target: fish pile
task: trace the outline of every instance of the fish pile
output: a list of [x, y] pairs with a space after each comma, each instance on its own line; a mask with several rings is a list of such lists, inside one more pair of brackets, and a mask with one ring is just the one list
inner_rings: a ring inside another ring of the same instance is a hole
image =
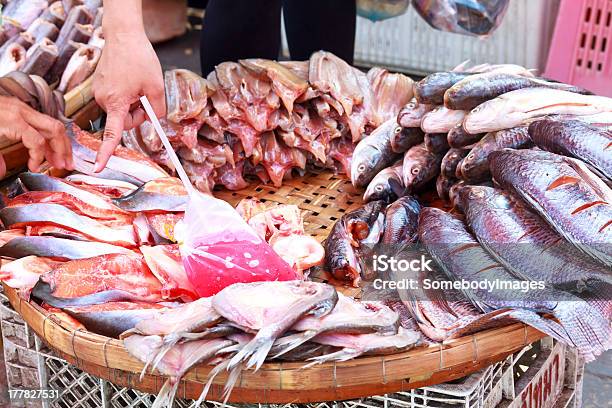
[[196, 406], [203, 401], [215, 376], [223, 372], [229, 372], [224, 395], [227, 400], [243, 369], [253, 368], [257, 371], [266, 360], [303, 361], [310, 365], [330, 361], [344, 361], [363, 355], [382, 355], [407, 350], [419, 344], [420, 336], [418, 332], [399, 327], [399, 315], [380, 302], [360, 302], [336, 292], [335, 288], [328, 284], [305, 281], [272, 282], [240, 283], [229, 286], [214, 296], [179, 306], [150, 310], [147, 316], [138, 318], [135, 324], [121, 335], [128, 352], [145, 364], [143, 375], [150, 367], [169, 377], [156, 399], [156, 407], [171, 406], [181, 378], [195, 364], [209, 364], [211, 368], [209, 380]]
[[[294, 172], [302, 175], [306, 169], [329, 168], [348, 174], [354, 145], [373, 129], [390, 119], [395, 118], [400, 110], [413, 96], [413, 82], [409, 77], [377, 67], [363, 73], [329, 52], [320, 51], [313, 54], [308, 61], [275, 61], [260, 59], [251, 59], [221, 63], [206, 79], [184, 69], [166, 71], [165, 76], [167, 115], [162, 124], [194, 185], [203, 191], [211, 191], [216, 184], [232, 190], [242, 189], [248, 185], [247, 176], [253, 176], [278, 186]], [[147, 155], [164, 167], [174, 170], [151, 123], [147, 121], [138, 128], [123, 134], [124, 145]]]
[[[106, 170], [111, 179], [76, 173], [62, 179], [43, 174], [21, 173], [0, 211], [0, 218], [6, 229], [0, 233], [0, 257], [14, 259], [0, 268], [0, 280], [17, 289], [22, 297], [36, 301], [74, 328], [122, 339], [129, 353], [144, 363], [143, 375], [150, 369], [168, 377], [155, 403], [156, 407], [171, 406], [181, 379], [195, 364], [211, 364], [210, 382], [201, 397], [202, 402], [215, 376], [228, 371], [225, 395], [228, 399], [242, 369], [259, 368], [267, 360], [300, 361], [307, 365], [331, 361], [343, 361], [365, 355], [383, 355], [407, 350], [419, 344], [421, 336], [417, 331], [400, 327], [398, 314], [380, 302], [362, 302], [338, 293], [332, 285], [302, 280], [237, 283], [226, 287], [212, 297], [199, 297], [184, 268], [177, 239], [187, 202], [187, 193], [179, 180], [168, 176], [149, 159], [120, 146], [114, 153]], [[305, 233], [301, 211], [294, 205], [268, 206], [251, 198], [238, 204], [237, 210], [252, 228], [295, 270], [300, 272], [323, 262], [324, 247]], [[69, 130], [78, 166], [90, 169], [92, 155], [99, 140], [73, 126]]]
[[[351, 167], [351, 181], [356, 187], [365, 188], [364, 200], [393, 199], [404, 194], [416, 194], [428, 189], [434, 182], [439, 196], [449, 201], [452, 186], [460, 182], [474, 184], [489, 180], [488, 158], [492, 152], [506, 148], [524, 149], [542, 145], [531, 140], [528, 129], [529, 124], [545, 117], [552, 121], [579, 121], [583, 133], [588, 127], [604, 133], [612, 127], [612, 103], [610, 98], [593, 95], [585, 89], [536, 77], [532, 71], [520, 66], [506, 64], [500, 65], [483, 64], [469, 68], [462, 64], [451, 71], [434, 73], [414, 84], [414, 98], [402, 108], [396, 120], [391, 120], [372, 132], [356, 146]], [[552, 147], [547, 150], [564, 154], [562, 150]]]
[[[330, 235], [336, 233], [332, 248], [326, 247], [326, 270], [337, 278], [356, 284], [372, 278], [365, 266], [371, 253], [361, 249], [365, 241], [377, 251], [388, 250], [378, 238], [375, 217], [362, 214], [391, 208], [404, 200], [427, 202], [426, 192], [435, 185], [439, 198], [452, 203], [455, 215], [433, 207], [421, 208], [414, 217], [398, 219], [405, 228], [419, 233], [400, 244], [416, 243], [437, 263], [436, 271], [420, 274], [417, 279], [461, 281], [505, 281], [518, 285], [544, 281], [545, 288], [525, 294], [515, 291], [492, 294], [483, 290], [403, 290], [392, 295], [401, 298], [405, 311], [430, 340], [441, 341], [513, 321], [521, 321], [576, 348], [590, 361], [610, 347], [612, 340], [612, 271], [612, 99], [594, 95], [584, 89], [535, 77], [530, 70], [512, 65], [483, 65], [467, 69], [463, 64], [452, 71], [433, 74], [414, 84], [414, 99], [402, 109], [397, 118], [384, 123], [356, 146], [352, 160], [351, 181], [356, 187], [365, 189], [364, 200], [367, 204], [337, 222]], [[356, 215], [366, 227], [351, 228], [350, 219]]]
[[[188, 194], [179, 179], [171, 177], [149, 158], [123, 147], [117, 148], [105, 169], [94, 178], [92, 170], [96, 153], [101, 141], [73, 124], [67, 124], [67, 132], [71, 141], [77, 172], [62, 179], [43, 174], [27, 173], [20, 174], [2, 208], [0, 214], [5, 230], [0, 233], [0, 256], [15, 259], [30, 257], [66, 262], [51, 271], [34, 286], [29, 278], [19, 288], [43, 297], [48, 305], [64, 305], [82, 302], [82, 296], [119, 300], [192, 300], [197, 298], [184, 269], [177, 243], [181, 242], [179, 230], [188, 201]], [[285, 205], [269, 208], [254, 200], [247, 200], [239, 205], [240, 214], [253, 228], [300, 277], [305, 269], [323, 262], [324, 248], [304, 231], [302, 212], [295, 206]], [[91, 259], [96, 257], [107, 272], [104, 277], [89, 284], [83, 279], [83, 288], [75, 287], [77, 295], [71, 292], [69, 281], [77, 276], [86, 276], [99, 267]], [[4, 278], [20, 281], [9, 269]]]
[[[30, 94], [44, 83], [50, 86], [57, 84], [58, 94], [64, 94], [79, 85], [93, 73], [100, 57], [104, 42], [101, 24], [103, 12], [101, 0], [66, 1], [50, 2], [46, 0], [10, 0], [2, 10], [2, 24], [0, 28], [0, 77], [4, 77], [11, 73], [20, 72], [30, 76], [37, 86], [25, 87], [22, 82], [17, 82]], [[38, 98], [40, 104], [50, 103], [47, 94]], [[43, 109], [44, 114], [54, 112]]]

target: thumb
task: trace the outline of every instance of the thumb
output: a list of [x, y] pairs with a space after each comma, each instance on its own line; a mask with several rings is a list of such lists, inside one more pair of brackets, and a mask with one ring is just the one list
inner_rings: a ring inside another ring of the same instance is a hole
[[116, 147], [120, 144], [124, 127], [124, 119], [128, 112], [128, 107], [126, 106], [120, 108], [107, 111], [107, 119], [102, 143], [97, 155], [94, 168], [94, 172], [98, 173], [106, 166]]

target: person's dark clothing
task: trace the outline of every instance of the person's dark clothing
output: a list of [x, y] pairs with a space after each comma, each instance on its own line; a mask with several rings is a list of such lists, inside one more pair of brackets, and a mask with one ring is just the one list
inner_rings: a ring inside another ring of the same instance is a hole
[[209, 0], [206, 8], [201, 39], [201, 61], [202, 73], [205, 77], [217, 65], [225, 61], [234, 61], [245, 58], [255, 58], [278, 59], [281, 42], [281, 23], [280, 19], [282, 7], [290, 55], [292, 60], [307, 60], [313, 52], [323, 49], [332, 52], [349, 63], [353, 64], [356, 18], [356, 0]]

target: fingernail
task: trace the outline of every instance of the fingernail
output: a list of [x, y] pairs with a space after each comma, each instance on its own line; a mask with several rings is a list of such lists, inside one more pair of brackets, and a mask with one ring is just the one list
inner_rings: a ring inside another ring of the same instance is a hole
[[93, 172], [95, 173], [99, 173], [102, 169], [101, 170], [101, 166], [97, 161], [94, 165]]

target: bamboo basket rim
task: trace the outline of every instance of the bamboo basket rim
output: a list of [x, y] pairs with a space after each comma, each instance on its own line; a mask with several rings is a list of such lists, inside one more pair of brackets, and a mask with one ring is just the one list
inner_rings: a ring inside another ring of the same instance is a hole
[[[499, 328], [487, 330], [438, 344], [418, 347], [404, 352], [382, 356], [366, 356], [344, 362], [326, 363], [303, 369], [304, 362], [265, 363], [258, 372], [247, 370], [242, 373], [228, 401], [236, 403], [277, 403], [334, 401], [366, 397], [407, 390], [446, 382], [463, 377], [499, 360], [546, 336], [537, 330], [520, 322]], [[37, 304], [21, 298], [15, 290], [3, 284], [5, 292], [12, 306], [23, 319], [49, 346], [70, 363], [98, 377], [106, 379], [120, 386], [125, 386], [149, 393], [157, 393], [166, 378], [157, 373], [149, 373], [139, 380], [143, 364], [128, 353], [121, 341], [80, 329], [76, 330], [56, 315]], [[303, 212], [306, 232], [320, 241], [327, 236], [331, 226], [344, 213], [361, 205], [361, 195], [345, 178], [334, 175], [329, 171], [287, 181], [280, 187], [261, 184], [235, 192], [225, 190], [214, 192], [216, 196], [233, 204], [245, 198], [257, 198], [265, 202], [297, 205]], [[177, 396], [185, 398], [198, 398], [212, 366], [198, 365], [185, 374]], [[207, 400], [223, 400], [223, 389], [227, 376], [223, 374], [214, 379]], [[338, 285], [325, 271], [320, 271], [311, 276], [312, 280]], [[336, 287], [346, 295], [359, 297], [356, 288]]]
[[[520, 322], [494, 329], [490, 329], [442, 343], [419, 347], [403, 352], [389, 355], [361, 357], [344, 362], [331, 362], [304, 369], [301, 362], [265, 363], [257, 373], [249, 370], [243, 372], [230, 398], [229, 402], [263, 403], [314, 402], [358, 398], [384, 393], [396, 392], [445, 382], [462, 377], [503, 359], [513, 353], [544, 337], [543, 333]], [[4, 290], [13, 308], [47, 345], [72, 364], [102, 378], [146, 392], [158, 392], [165, 378], [157, 373], [145, 375], [143, 382], [137, 379], [144, 365], [128, 353], [121, 341], [81, 329], [75, 330], [53, 312], [49, 312], [36, 303], [25, 300], [13, 289], [3, 283]], [[196, 399], [206, 381], [211, 366], [199, 365], [190, 370], [184, 377], [183, 397]], [[226, 377], [220, 375], [213, 383], [208, 400], [221, 400]], [[129, 381], [118, 381], [122, 376]]]

